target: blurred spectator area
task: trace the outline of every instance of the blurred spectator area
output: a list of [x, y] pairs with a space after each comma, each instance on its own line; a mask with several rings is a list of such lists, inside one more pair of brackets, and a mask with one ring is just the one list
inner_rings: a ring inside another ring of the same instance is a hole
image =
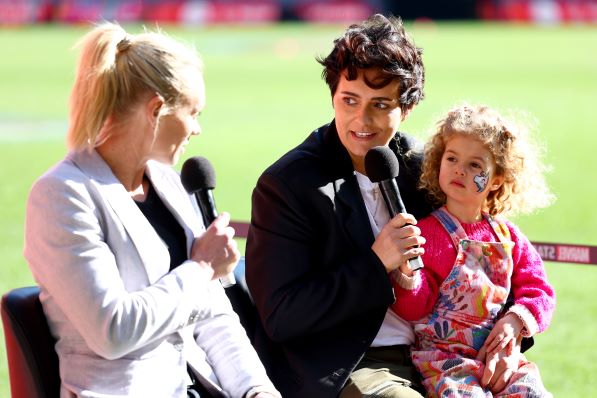
[[269, 23], [281, 20], [298, 20], [312, 22], [350, 22], [359, 21], [376, 12], [401, 16], [405, 20], [454, 20], [479, 19], [542, 23], [557, 23], [566, 22], [597, 23], [597, 0], [368, 0], [0, 0], [0, 24], [7, 25], [48, 22], [71, 23], [84, 23], [101, 20], [115, 20], [121, 22], [151, 21], [166, 23], [201, 24], [228, 23]]
[[520, 22], [530, 22], [542, 24], [575, 23], [597, 23], [597, 0], [484, 0], [477, 0], [477, 10], [478, 18], [494, 20], [504, 20]]
[[149, 21], [194, 24], [229, 23], [265, 23], [288, 19], [318, 22], [342, 22], [363, 20], [373, 12], [383, 12], [383, 0], [200, 0], [0, 0], [0, 24], [17, 24], [43, 22], [82, 23], [100, 20], [116, 20], [120, 22]]

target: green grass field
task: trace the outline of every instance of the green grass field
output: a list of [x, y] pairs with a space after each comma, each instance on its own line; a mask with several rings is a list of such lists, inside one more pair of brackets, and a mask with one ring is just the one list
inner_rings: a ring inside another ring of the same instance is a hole
[[[547, 180], [559, 199], [553, 206], [534, 215], [516, 218], [517, 223], [533, 241], [597, 244], [597, 211], [592, 210], [597, 194], [597, 186], [589, 174], [595, 170], [597, 82], [597, 28], [584, 26], [553, 27], [479, 24], [425, 24], [408, 26], [416, 43], [424, 49], [427, 71], [426, 98], [403, 125], [403, 130], [424, 138], [436, 119], [453, 104], [460, 101], [481, 102], [503, 109], [524, 110], [537, 119], [539, 133], [547, 149], [547, 161], [554, 167]], [[215, 194], [219, 210], [229, 211], [236, 220], [249, 221], [251, 191], [260, 172], [283, 153], [300, 142], [311, 130], [332, 119], [331, 101], [314, 56], [329, 52], [332, 40], [344, 30], [341, 26], [277, 25], [269, 27], [219, 27], [207, 28], [163, 27], [167, 32], [195, 44], [204, 57], [208, 102], [200, 120], [204, 133], [192, 141], [185, 156], [202, 155], [208, 157], [216, 167], [218, 184]], [[0, 47], [3, 53], [0, 65], [0, 179], [0, 294], [18, 286], [31, 285], [33, 281], [21, 254], [25, 200], [31, 183], [48, 167], [63, 157], [68, 95], [73, 76], [76, 52], [70, 49], [85, 29], [80, 27], [37, 26], [24, 28], [0, 29]], [[549, 263], [545, 266], [557, 293], [557, 308], [551, 327], [535, 339], [536, 344], [527, 357], [539, 364], [546, 386], [558, 397], [589, 397], [597, 389], [594, 332], [597, 303], [590, 291], [597, 283], [596, 266]], [[0, 347], [0, 397], [9, 397], [9, 383], [4, 343]]]

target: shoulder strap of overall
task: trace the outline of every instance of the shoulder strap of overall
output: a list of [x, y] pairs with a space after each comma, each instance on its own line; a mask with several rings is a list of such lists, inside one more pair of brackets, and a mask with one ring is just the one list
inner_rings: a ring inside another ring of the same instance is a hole
[[459, 221], [446, 210], [445, 206], [444, 206], [440, 208], [435, 210], [432, 214], [439, 222], [444, 228], [450, 236], [454, 245], [455, 249], [457, 250], [460, 240], [469, 239], [466, 233], [462, 227]]
[[511, 235], [507, 225], [502, 218], [495, 218], [486, 213], [482, 213], [487, 220], [493, 229], [500, 241], [500, 242], [505, 243], [511, 241]]

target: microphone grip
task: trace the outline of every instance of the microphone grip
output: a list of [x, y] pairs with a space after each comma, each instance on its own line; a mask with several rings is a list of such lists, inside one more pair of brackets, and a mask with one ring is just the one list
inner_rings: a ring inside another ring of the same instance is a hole
[[409, 268], [413, 271], [415, 271], [424, 268], [424, 265], [422, 260], [420, 256], [418, 256], [408, 260]]
[[406, 213], [405, 207], [399, 192], [399, 190], [395, 179], [391, 178], [392, 179], [384, 180], [380, 181], [379, 183], [383, 198], [386, 204], [391, 218], [395, 216], [400, 213]]
[[197, 202], [199, 206], [202, 216], [205, 227], [206, 228], [217, 218], [218, 214], [215, 204], [213, 193], [211, 189], [202, 189], [195, 192]]
[[[387, 206], [391, 218], [400, 213], [407, 213], [395, 179], [391, 178], [389, 179], [380, 181], [379, 183], [383, 198]], [[414, 271], [423, 268], [424, 266], [423, 262], [420, 256], [418, 256], [408, 260], [409, 267]]]

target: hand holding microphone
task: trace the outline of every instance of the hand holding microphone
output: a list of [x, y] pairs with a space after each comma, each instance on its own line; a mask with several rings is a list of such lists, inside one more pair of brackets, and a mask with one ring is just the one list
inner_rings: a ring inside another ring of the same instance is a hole
[[[388, 146], [379, 146], [373, 148], [368, 151], [365, 157], [365, 168], [368, 178], [373, 182], [378, 183], [385, 203], [388, 209], [391, 219], [387, 226], [390, 228], [396, 228], [393, 224], [397, 222], [395, 216], [401, 213], [407, 213], [403, 202], [395, 179], [399, 173], [399, 165], [396, 156]], [[406, 224], [401, 224], [398, 230], [392, 231], [397, 239], [404, 245], [405, 253], [400, 255], [409, 255], [408, 251], [418, 247], [416, 243], [420, 237], [407, 230], [405, 227], [412, 224], [417, 221], [410, 215], [404, 215]], [[423, 268], [423, 263], [419, 255], [408, 259], [408, 265], [411, 271], [413, 271]], [[395, 247], [394, 238], [390, 244]]]
[[224, 287], [227, 287], [235, 284], [235, 280], [233, 271], [240, 258], [240, 254], [237, 248], [236, 243], [233, 239], [234, 233], [234, 229], [228, 226], [230, 219], [229, 213], [222, 213], [208, 227], [205, 233], [194, 241], [191, 251], [191, 259], [200, 262], [208, 263], [214, 272], [214, 278], [218, 278]]
[[181, 170], [181, 182], [187, 192], [195, 196], [201, 212], [206, 231], [203, 235], [195, 240], [191, 252], [191, 258], [197, 261], [204, 261], [210, 264], [214, 271], [214, 276], [219, 278], [223, 286], [227, 287], [236, 283], [232, 272], [241, 256], [233, 239], [234, 229], [229, 226], [230, 218], [228, 212], [218, 216], [212, 191], [215, 187], [215, 172], [211, 164], [206, 158], [198, 156], [187, 159], [184, 163]]

